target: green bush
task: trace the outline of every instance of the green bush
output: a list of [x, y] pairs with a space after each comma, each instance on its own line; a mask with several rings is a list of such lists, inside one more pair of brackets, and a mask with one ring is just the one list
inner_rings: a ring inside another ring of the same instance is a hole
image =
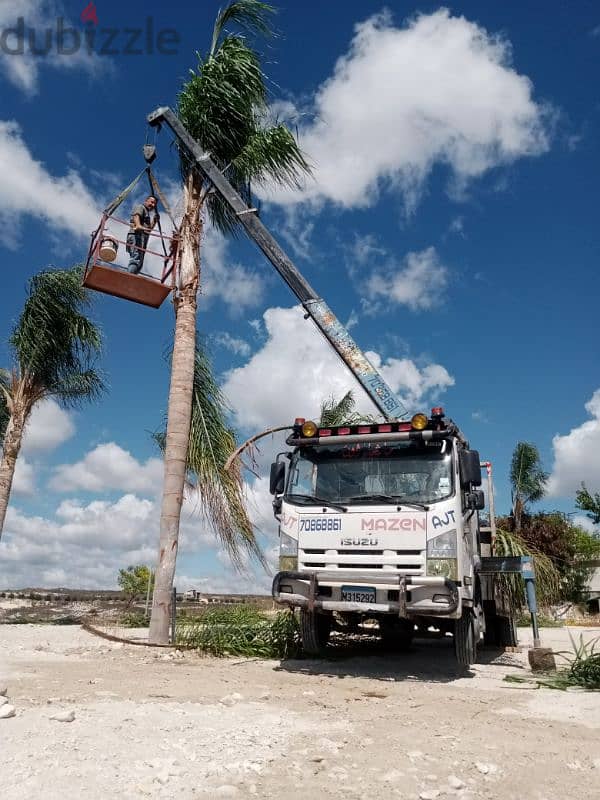
[[132, 612], [124, 613], [119, 619], [119, 625], [128, 628], [144, 628], [149, 626], [149, 619], [143, 612], [131, 611]]
[[[541, 612], [537, 614], [538, 624], [540, 628], [553, 628], [564, 627], [564, 621], [556, 619]], [[516, 622], [517, 626], [523, 627], [527, 627], [531, 626], [531, 616], [529, 612], [523, 611], [517, 616]]]

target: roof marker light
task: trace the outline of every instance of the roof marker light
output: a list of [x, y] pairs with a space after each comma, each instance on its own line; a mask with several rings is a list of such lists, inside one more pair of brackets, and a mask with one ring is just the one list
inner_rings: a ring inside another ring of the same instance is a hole
[[411, 421], [411, 425], [414, 430], [421, 431], [425, 429], [428, 423], [428, 420], [426, 415], [422, 413], [417, 413], [412, 417]]
[[308, 438], [312, 438], [316, 435], [317, 431], [317, 426], [314, 422], [309, 420], [305, 422], [302, 426], [302, 435]]

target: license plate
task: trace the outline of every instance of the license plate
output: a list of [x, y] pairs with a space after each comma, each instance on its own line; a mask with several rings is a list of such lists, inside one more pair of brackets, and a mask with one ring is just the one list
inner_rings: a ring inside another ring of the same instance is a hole
[[376, 591], [374, 587], [352, 586], [341, 586], [341, 600], [346, 601], [362, 603], [376, 603]]

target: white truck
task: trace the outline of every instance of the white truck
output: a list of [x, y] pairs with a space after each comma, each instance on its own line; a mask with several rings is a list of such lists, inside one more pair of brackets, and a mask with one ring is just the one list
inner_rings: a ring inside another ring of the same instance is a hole
[[478, 641], [484, 632], [498, 644], [514, 644], [514, 623], [509, 613], [496, 604], [493, 578], [478, 575], [482, 550], [490, 545], [480, 530], [479, 512], [484, 506], [479, 452], [471, 449], [456, 425], [445, 417], [442, 408], [433, 408], [430, 416], [418, 413], [408, 421], [326, 427], [298, 418], [286, 443], [293, 449], [279, 454], [271, 469], [271, 490], [275, 514], [280, 524], [280, 570], [273, 580], [273, 597], [276, 602], [299, 608], [303, 649], [310, 654], [318, 654], [327, 643], [334, 621], [360, 632], [362, 621], [377, 621], [382, 636], [408, 645], [417, 629], [435, 628], [453, 634], [457, 662], [465, 667], [476, 661]]

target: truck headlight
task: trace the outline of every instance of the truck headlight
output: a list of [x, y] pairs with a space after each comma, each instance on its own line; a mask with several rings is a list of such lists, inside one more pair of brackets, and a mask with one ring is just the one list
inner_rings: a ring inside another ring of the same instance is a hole
[[[296, 572], [298, 568], [298, 560], [297, 556], [279, 556], [279, 572]], [[282, 586], [280, 591], [284, 591]]]
[[438, 576], [456, 580], [458, 575], [457, 556], [457, 534], [456, 529], [452, 529], [432, 539], [427, 542], [427, 575], [432, 576]]

